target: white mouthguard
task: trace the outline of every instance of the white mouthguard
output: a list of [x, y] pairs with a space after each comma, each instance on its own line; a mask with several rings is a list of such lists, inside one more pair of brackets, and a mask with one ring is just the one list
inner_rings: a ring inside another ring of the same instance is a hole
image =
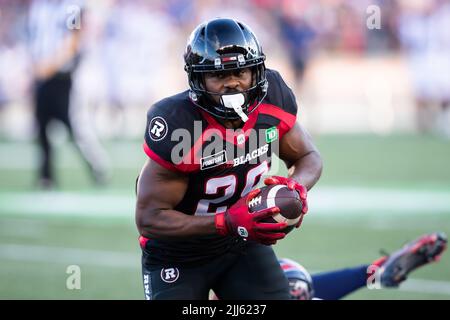
[[237, 94], [223, 95], [221, 96], [224, 106], [227, 108], [233, 109], [241, 118], [245, 123], [248, 119], [248, 116], [243, 112], [242, 107], [242, 106], [245, 102], [245, 98], [243, 94], [239, 93]]

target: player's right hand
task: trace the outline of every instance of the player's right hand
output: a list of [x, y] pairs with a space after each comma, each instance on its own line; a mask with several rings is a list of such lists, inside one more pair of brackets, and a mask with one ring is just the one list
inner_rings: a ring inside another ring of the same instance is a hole
[[279, 207], [273, 207], [253, 212], [249, 212], [248, 203], [261, 192], [257, 189], [250, 192], [247, 197], [243, 198], [233, 205], [225, 212], [216, 214], [215, 221], [217, 232], [222, 235], [238, 235], [245, 239], [253, 240], [266, 245], [272, 245], [278, 240], [285, 238], [285, 233], [281, 232], [277, 232], [287, 227], [287, 223], [264, 223], [263, 220], [280, 212]]

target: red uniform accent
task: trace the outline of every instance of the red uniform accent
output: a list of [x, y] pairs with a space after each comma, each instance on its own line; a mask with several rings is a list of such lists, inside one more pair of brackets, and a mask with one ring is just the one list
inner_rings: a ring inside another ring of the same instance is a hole
[[276, 118], [280, 119], [280, 123], [277, 127], [279, 134], [280, 138], [293, 127], [296, 121], [296, 116], [283, 110], [275, 105], [262, 103], [258, 108], [260, 114], [264, 114], [276, 117]]
[[209, 124], [208, 128], [213, 128], [219, 130], [223, 136], [224, 140], [225, 140], [241, 148], [244, 148], [245, 144], [237, 144], [237, 138], [240, 134], [244, 133], [245, 137], [245, 142], [246, 142], [251, 132], [255, 125], [258, 118], [259, 108], [249, 115], [249, 119], [244, 125], [242, 129], [238, 130], [229, 130], [227, 135], [227, 129], [222, 125], [212, 116], [204, 110], [200, 110], [200, 111]]
[[190, 163], [192, 164], [182, 162], [182, 163], [176, 165], [163, 159], [154, 152], [149, 148], [146, 142], [143, 143], [143, 148], [146, 154], [153, 160], [165, 168], [172, 171], [179, 172], [187, 173], [197, 171], [199, 170], [199, 164], [194, 163]]
[[145, 248], [146, 244], [150, 239], [146, 238], [142, 236], [139, 237], [139, 242], [142, 249]]
[[189, 151], [183, 158], [182, 163], [185, 164], [191, 163], [196, 165], [196, 169], [199, 170], [200, 162], [200, 160], [198, 156], [200, 151], [202, 151], [202, 149], [204, 141], [208, 141], [214, 132], [214, 130], [208, 130], [210, 129], [214, 129], [210, 126], [208, 126], [202, 133], [198, 140], [196, 141], [195, 142], [193, 146]]

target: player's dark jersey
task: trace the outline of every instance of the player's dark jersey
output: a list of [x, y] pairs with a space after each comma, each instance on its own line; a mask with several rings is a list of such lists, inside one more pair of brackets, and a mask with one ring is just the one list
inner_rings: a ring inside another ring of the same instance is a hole
[[[267, 78], [269, 83], [267, 96], [256, 110], [252, 112], [242, 128], [233, 130], [224, 128], [212, 115], [197, 107], [191, 102], [187, 91], [165, 99], [153, 105], [148, 111], [144, 147], [146, 154], [152, 159], [167, 169], [183, 173], [189, 176], [189, 184], [183, 199], [174, 209], [189, 215], [210, 215], [223, 212], [255, 187], [261, 179], [270, 169], [272, 154], [277, 151], [279, 141], [286, 132], [290, 130], [296, 121], [297, 107], [293, 93], [276, 71], [267, 70]], [[149, 259], [148, 264], [189, 264], [204, 261], [244, 244], [237, 238], [215, 235], [190, 239], [174, 240], [148, 239], [145, 246]]]

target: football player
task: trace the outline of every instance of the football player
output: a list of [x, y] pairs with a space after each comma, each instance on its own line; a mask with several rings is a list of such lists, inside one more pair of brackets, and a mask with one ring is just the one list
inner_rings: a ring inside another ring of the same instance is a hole
[[257, 39], [248, 26], [236, 20], [217, 18], [201, 24], [191, 33], [184, 56], [185, 64], [190, 89], [155, 103], [147, 112], [147, 124], [143, 148], [148, 157], [137, 180], [136, 224], [140, 235], [144, 287], [146, 299], [208, 299], [209, 289], [213, 289], [220, 299], [289, 299], [289, 286], [271, 246], [286, 235], [281, 230], [286, 227], [285, 223], [262, 223], [263, 219], [278, 213], [280, 208], [273, 207], [249, 214], [247, 203], [260, 192], [255, 187], [268, 172], [275, 153], [289, 168], [289, 177], [270, 176], [264, 179], [265, 184], [282, 184], [298, 191], [302, 202], [302, 214], [307, 212], [307, 190], [311, 189], [320, 177], [323, 162], [311, 138], [297, 121], [297, 106], [294, 95], [278, 72], [265, 67], [265, 56]]
[[285, 258], [279, 260], [280, 265], [286, 276], [289, 282], [290, 292], [290, 299], [295, 300], [303, 300], [320, 299], [335, 300], [340, 299], [357, 290], [364, 287], [379, 284], [378, 288], [382, 287], [387, 288], [398, 287], [407, 277], [409, 273], [431, 262], [438, 261], [446, 248], [447, 244], [447, 236], [441, 232], [423, 235], [414, 240], [392, 254], [379, 258], [370, 265], [364, 265], [310, 275], [308, 271], [302, 266], [293, 260]]

